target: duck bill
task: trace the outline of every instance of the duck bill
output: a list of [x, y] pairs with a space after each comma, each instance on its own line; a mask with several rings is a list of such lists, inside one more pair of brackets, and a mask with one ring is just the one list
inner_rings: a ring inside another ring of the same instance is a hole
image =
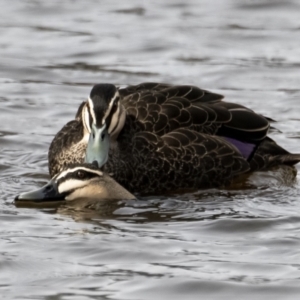
[[91, 134], [90, 134], [86, 152], [85, 162], [88, 163], [93, 163], [97, 162], [99, 168], [101, 167], [107, 162], [108, 158], [110, 143], [110, 138], [105, 124], [100, 128], [96, 127], [93, 123], [91, 130]]
[[15, 198], [15, 203], [22, 202], [30, 202], [39, 203], [56, 201], [60, 201], [65, 200], [65, 195], [59, 193], [57, 188], [57, 184], [52, 180], [50, 180], [46, 185], [39, 189], [35, 191], [30, 192], [22, 193]]

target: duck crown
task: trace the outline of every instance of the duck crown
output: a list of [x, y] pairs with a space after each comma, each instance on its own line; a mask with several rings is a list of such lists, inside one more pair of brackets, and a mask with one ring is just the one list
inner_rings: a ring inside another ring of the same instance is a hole
[[115, 85], [111, 84], [97, 84], [92, 88], [88, 102], [90, 115], [91, 115], [93, 123], [98, 127], [101, 127], [109, 116], [113, 114], [116, 110], [119, 98], [119, 94], [118, 90]]

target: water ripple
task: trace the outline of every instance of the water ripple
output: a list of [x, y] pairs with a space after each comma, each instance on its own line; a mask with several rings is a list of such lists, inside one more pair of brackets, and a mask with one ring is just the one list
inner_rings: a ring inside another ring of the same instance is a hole
[[76, 203], [56, 203], [50, 207], [16, 207], [12, 201], [17, 194], [40, 187], [48, 180], [47, 151], [54, 134], [68, 121], [74, 117], [79, 104], [86, 99], [93, 84], [100, 82], [111, 82], [119, 85], [134, 84], [146, 81], [171, 82], [178, 84], [193, 84], [225, 95], [227, 101], [240, 103], [276, 120], [271, 136], [282, 146], [292, 152], [299, 152], [299, 81], [300, 52], [299, 43], [299, 3], [295, 1], [242, 1], [230, 0], [204, 1], [188, 0], [180, 3], [169, 0], [150, 3], [133, 0], [128, 3], [98, 2], [62, 1], [25, 1], [15, 0], [2, 5], [0, 52], [1, 111], [0, 148], [1, 227], [0, 234], [0, 292], [7, 299], [200, 299], [223, 299], [231, 298], [254, 299], [299, 299], [300, 258], [299, 175], [295, 176], [295, 170], [282, 169], [259, 173], [226, 189], [195, 191], [158, 197], [145, 197], [135, 201]]

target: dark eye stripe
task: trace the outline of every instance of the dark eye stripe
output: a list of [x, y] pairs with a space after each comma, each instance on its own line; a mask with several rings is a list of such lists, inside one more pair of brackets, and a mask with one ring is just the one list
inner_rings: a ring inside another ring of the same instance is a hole
[[88, 121], [90, 128], [92, 128], [93, 118], [92, 119], [91, 109], [89, 103], [87, 103], [88, 117]]
[[109, 115], [112, 116], [116, 111], [118, 107], [119, 102], [119, 98], [120, 97], [116, 98], [113, 104]]
[[110, 113], [106, 119], [107, 128], [109, 128], [113, 117], [116, 112], [118, 108], [118, 99], [116, 100], [115, 101], [111, 110]]
[[[63, 182], [67, 181], [69, 179], [88, 180], [95, 177], [99, 177], [99, 174], [91, 172], [88, 172], [84, 170], [75, 170], [77, 171], [67, 173], [66, 175], [58, 180], [57, 183], [59, 185]], [[78, 172], [82, 173], [83, 174], [79, 176]]]
[[89, 121], [88, 119], [89, 123], [90, 128], [92, 128], [93, 120], [90, 113], [88, 115]]
[[115, 113], [118, 107], [119, 100], [120, 98], [119, 96], [115, 94], [112, 98], [102, 97], [98, 95], [93, 95], [93, 97], [89, 99], [88, 98], [87, 107], [90, 118], [89, 120], [91, 127], [94, 122], [95, 123], [97, 127], [101, 127], [105, 122], [107, 126], [109, 128], [112, 117]]
[[116, 111], [118, 107], [118, 101], [115, 101], [111, 110], [110, 115], [113, 115]]
[[121, 111], [121, 107], [119, 110], [118, 118], [117, 116], [117, 121], [115, 125], [112, 129], [110, 133], [110, 134], [114, 133], [114, 132], [116, 129], [116, 127], [117, 129], [120, 121]]

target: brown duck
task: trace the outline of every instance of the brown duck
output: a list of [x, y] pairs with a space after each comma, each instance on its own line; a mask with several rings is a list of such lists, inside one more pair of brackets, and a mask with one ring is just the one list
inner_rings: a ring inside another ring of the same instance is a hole
[[153, 83], [143, 83], [138, 85], [118, 88], [111, 84], [99, 84], [94, 86], [87, 101], [80, 105], [75, 119], [66, 124], [57, 134], [51, 144], [49, 151], [49, 169], [51, 177], [62, 171], [69, 164], [88, 162], [93, 163], [97, 162], [99, 167], [109, 174], [119, 183], [131, 192], [154, 193], [183, 188], [207, 188], [224, 186], [239, 175], [280, 165], [294, 165], [300, 161], [300, 154], [291, 154], [267, 136], [271, 120], [239, 104], [222, 101], [223, 96], [192, 86], [183, 86]]

